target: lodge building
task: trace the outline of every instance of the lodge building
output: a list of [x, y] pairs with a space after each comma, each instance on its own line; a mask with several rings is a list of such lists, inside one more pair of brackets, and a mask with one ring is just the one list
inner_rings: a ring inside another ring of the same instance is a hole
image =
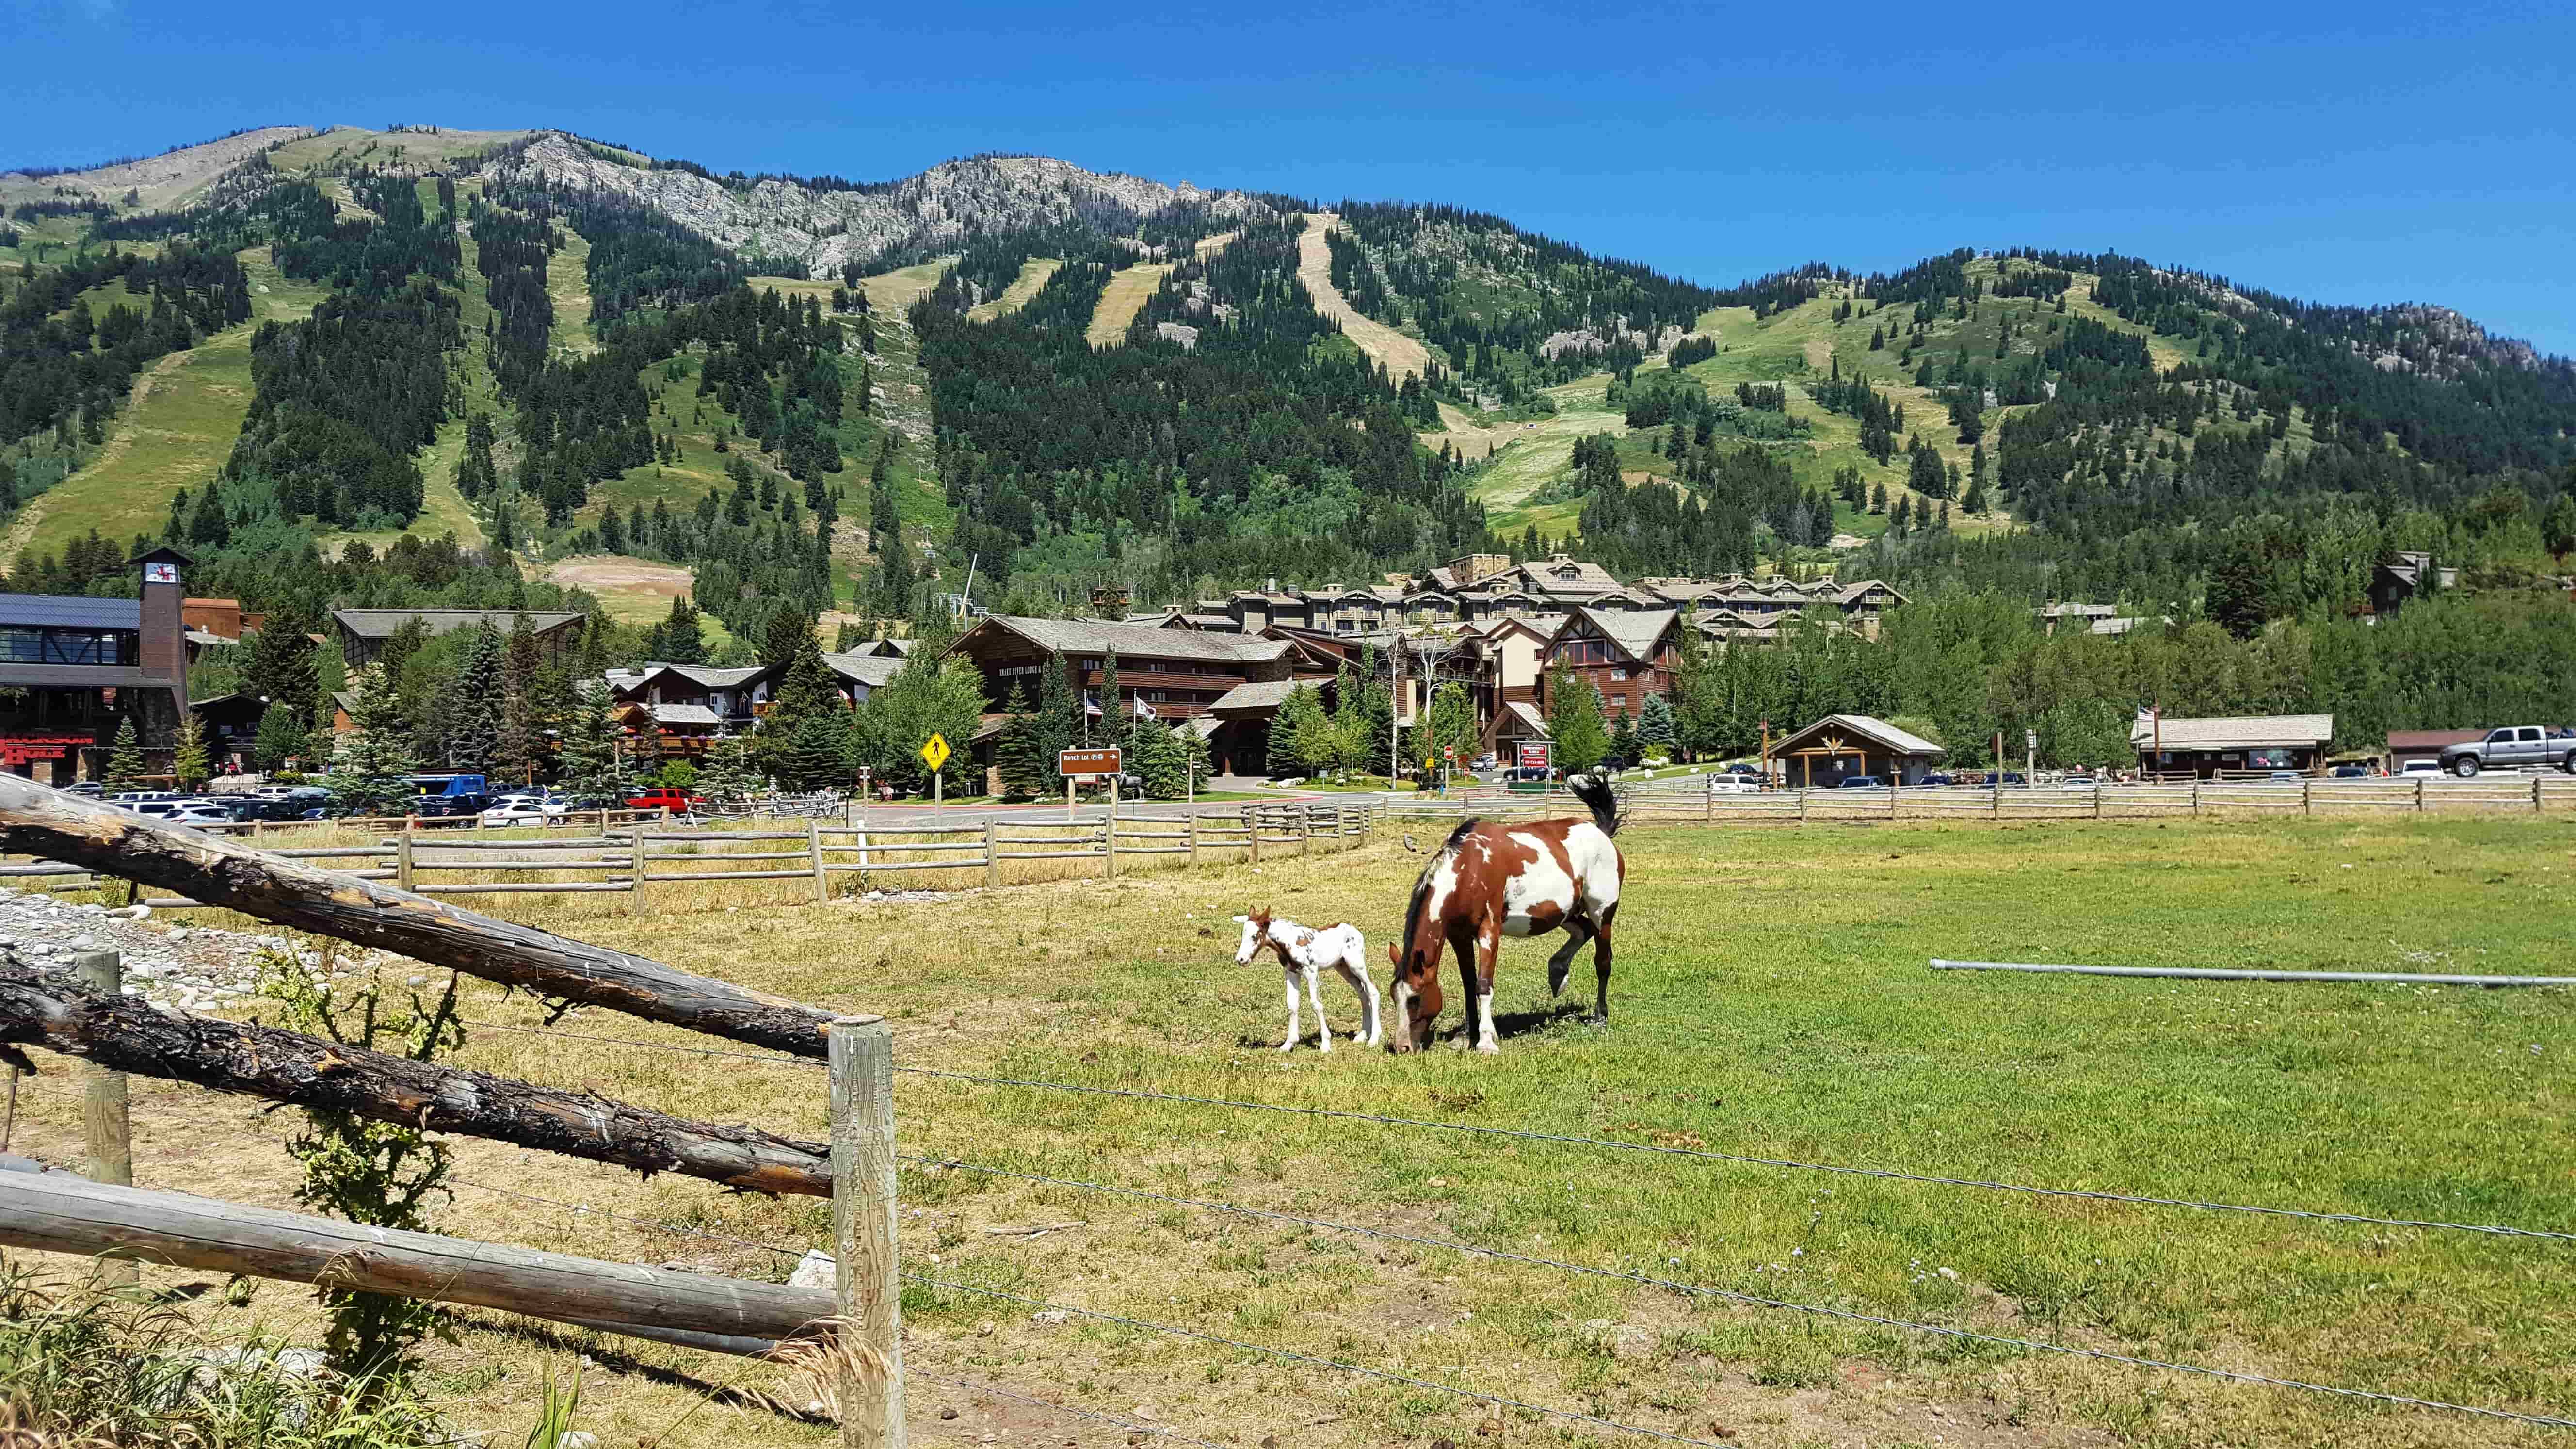
[[168, 770], [180, 717], [187, 710], [183, 571], [189, 560], [165, 547], [132, 560], [142, 579], [139, 600], [0, 593], [0, 769], [57, 787], [101, 776], [120, 721], [133, 717], [148, 769]]

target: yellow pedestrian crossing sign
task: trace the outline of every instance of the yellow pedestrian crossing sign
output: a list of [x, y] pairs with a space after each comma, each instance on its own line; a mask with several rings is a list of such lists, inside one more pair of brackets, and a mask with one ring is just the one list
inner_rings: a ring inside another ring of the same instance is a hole
[[920, 750], [920, 756], [932, 771], [939, 771], [952, 753], [951, 748], [943, 735], [934, 733]]

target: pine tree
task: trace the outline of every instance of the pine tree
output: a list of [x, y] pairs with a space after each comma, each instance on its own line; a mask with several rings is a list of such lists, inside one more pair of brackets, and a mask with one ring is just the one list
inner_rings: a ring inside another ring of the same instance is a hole
[[352, 683], [351, 730], [342, 740], [330, 772], [330, 788], [337, 799], [360, 813], [388, 813], [401, 807], [413, 793], [406, 777], [416, 771], [416, 761], [397, 695], [380, 667], [361, 669]]
[[625, 766], [619, 748], [618, 733], [606, 685], [597, 681], [586, 681], [574, 687], [572, 705], [563, 728], [559, 760], [562, 782], [577, 799], [622, 802], [627, 795]]
[[709, 800], [721, 803], [741, 803], [749, 801], [761, 787], [762, 779], [752, 760], [750, 742], [742, 736], [726, 735], [715, 741], [709, 749], [704, 767], [699, 771], [697, 787]]
[[1292, 687], [1271, 722], [1265, 764], [1267, 772], [1275, 778], [1309, 773], [1300, 755], [1300, 736], [1308, 735], [1308, 725], [1323, 714], [1318, 693], [1311, 684], [1299, 683]]
[[520, 613], [506, 639], [503, 652], [502, 697], [494, 762], [495, 772], [514, 785], [532, 783], [544, 762], [544, 734], [550, 722], [543, 715], [538, 689], [543, 659], [527, 614]]
[[254, 742], [253, 756], [256, 768], [263, 772], [274, 773], [285, 769], [289, 760], [301, 761], [307, 750], [306, 735], [296, 706], [283, 702], [270, 702], [263, 711]]
[[1058, 767], [1061, 751], [1072, 748], [1080, 737], [1083, 721], [1081, 701], [1069, 683], [1065, 661], [1060, 654], [1051, 653], [1042, 669], [1031, 725], [1031, 751], [1037, 767], [1033, 777], [1036, 795], [1051, 796], [1060, 791], [1064, 779]]
[[1869, 511], [1874, 514], [1884, 514], [1888, 507], [1888, 495], [1885, 483], [1881, 481], [1873, 485], [1870, 494]]
[[184, 792], [193, 792], [205, 783], [211, 772], [210, 763], [202, 721], [193, 710], [182, 711], [178, 729], [173, 767], [177, 788]]
[[1968, 483], [1962, 506], [1967, 513], [1982, 515], [1987, 511], [1988, 506], [1982, 479], [1972, 475]]
[[136, 789], [147, 767], [139, 745], [139, 737], [131, 713], [121, 717], [114, 735], [105, 771], [104, 786], [109, 793], [127, 792]]
[[1632, 766], [1639, 757], [1639, 737], [1628, 709], [1623, 705], [1615, 716], [1610, 734], [1609, 757]]
[[797, 644], [758, 734], [766, 768], [789, 791], [812, 791], [840, 783], [845, 776], [849, 726], [848, 714], [831, 671], [822, 659], [819, 642], [809, 630]]
[[1010, 795], [1040, 796], [1052, 777], [1052, 761], [1040, 758], [1041, 745], [1034, 712], [1023, 686], [1012, 686], [1005, 709], [1007, 719], [994, 744], [994, 764], [1002, 789]]
[[1637, 741], [1645, 754], [1672, 757], [1679, 747], [1675, 716], [1667, 697], [1661, 694], [1649, 694], [1646, 699], [1637, 730]]
[[1144, 795], [1151, 798], [1168, 799], [1180, 797], [1184, 791], [1184, 770], [1188, 758], [1185, 748], [1172, 729], [1153, 721], [1139, 721], [1128, 737], [1126, 767], [1142, 779]]
[[441, 732], [444, 758], [448, 768], [467, 773], [490, 774], [499, 741], [505, 689], [504, 670], [505, 640], [488, 616], [474, 630], [458, 670], [442, 695], [444, 715]]

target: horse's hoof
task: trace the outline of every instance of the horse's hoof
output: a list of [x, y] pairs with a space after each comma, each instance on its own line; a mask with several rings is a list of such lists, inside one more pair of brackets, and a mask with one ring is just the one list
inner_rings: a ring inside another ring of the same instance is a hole
[[1474, 1050], [1481, 1055], [1499, 1055], [1499, 1045], [1494, 1043], [1479, 1043]]
[[1592, 1026], [1605, 1027], [1610, 1023], [1606, 1014], [1594, 1013], [1588, 1013], [1579, 1018], [1583, 1024]]

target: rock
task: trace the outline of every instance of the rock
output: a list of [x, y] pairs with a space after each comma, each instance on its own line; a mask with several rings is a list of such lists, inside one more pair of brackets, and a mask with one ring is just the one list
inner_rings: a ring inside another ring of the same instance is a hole
[[556, 1439], [556, 1449], [597, 1449], [599, 1441], [596, 1433], [580, 1430], [572, 1430], [563, 1433]]
[[1630, 1360], [1645, 1357], [1654, 1349], [1655, 1337], [1649, 1330], [1632, 1325], [1618, 1324], [1606, 1319], [1593, 1319], [1585, 1322], [1582, 1340], [1587, 1346], [1621, 1360]]
[[1047, 1309], [1030, 1314], [1030, 1322], [1047, 1325], [1060, 1325], [1069, 1321], [1071, 1315], [1067, 1311], [1058, 1309]]
[[938, 1418], [944, 1421], [953, 1420], [959, 1418], [959, 1411], [953, 1407], [943, 1407], [938, 1414]]
[[806, 1253], [790, 1276], [789, 1287], [832, 1291], [836, 1289], [837, 1262], [833, 1254], [817, 1249]]
[[97, 944], [96, 937], [86, 932], [72, 937], [64, 944], [67, 949], [74, 951], [87, 951], [95, 948]]

